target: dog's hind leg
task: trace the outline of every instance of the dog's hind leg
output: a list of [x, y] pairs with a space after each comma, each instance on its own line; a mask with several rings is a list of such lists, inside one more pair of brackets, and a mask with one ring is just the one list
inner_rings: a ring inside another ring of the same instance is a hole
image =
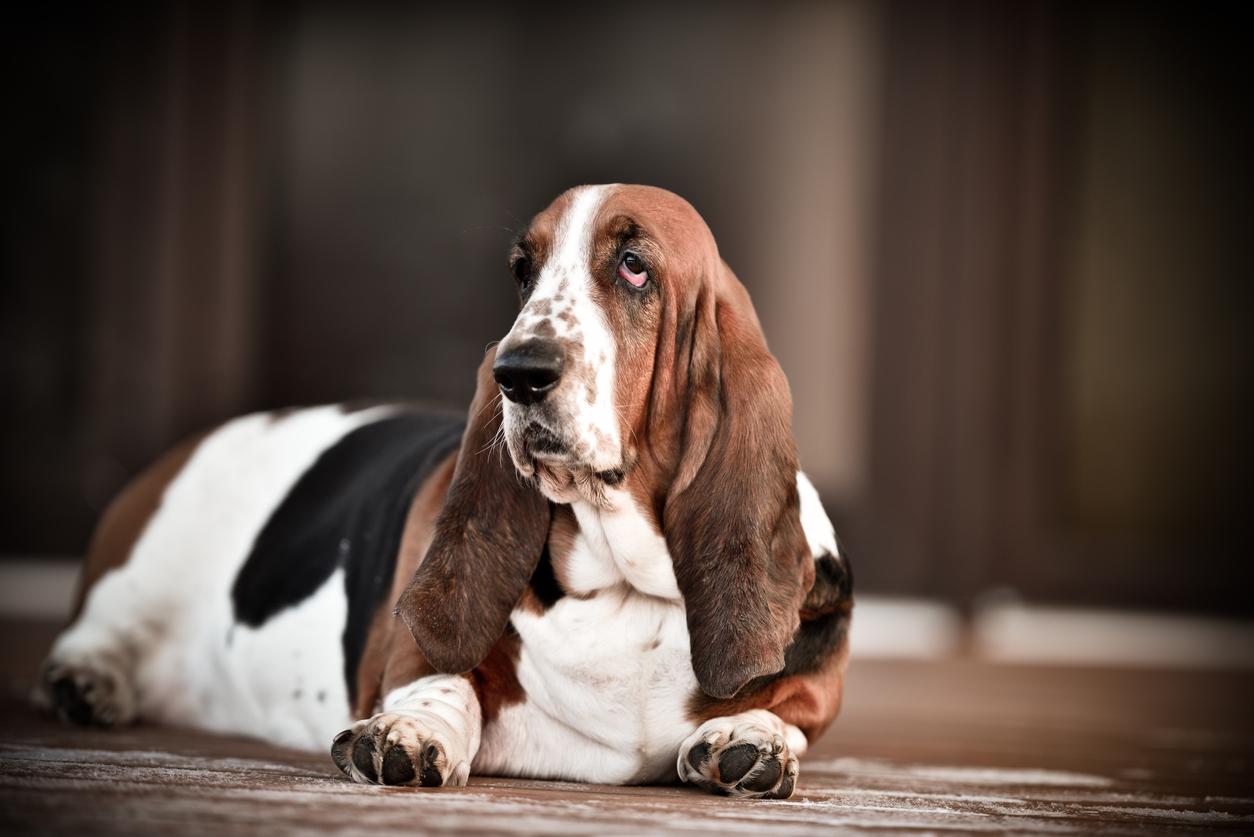
[[163, 612], [173, 604], [163, 589], [162, 578], [133, 571], [127, 563], [156, 511], [167, 486], [180, 473], [200, 440], [195, 438], [175, 448], [132, 482], [108, 508], [95, 533], [85, 562], [74, 617], [70, 626], [58, 637], [44, 665], [32, 700], [71, 723], [109, 726], [133, 721], [138, 711], [137, 666], [160, 638], [168, 614]]

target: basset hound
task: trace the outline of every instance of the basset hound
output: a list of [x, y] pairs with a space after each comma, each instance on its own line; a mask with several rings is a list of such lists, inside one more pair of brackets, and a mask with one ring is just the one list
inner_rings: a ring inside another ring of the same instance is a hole
[[836, 716], [841, 700], [852, 599], [850, 570], [814, 487], [798, 469], [786, 377], [769, 351], [748, 294], [721, 258], [705, 222], [685, 200], [657, 188], [611, 185], [572, 188], [535, 217], [508, 256], [523, 304], [513, 327], [481, 363], [474, 400], [464, 417], [396, 405], [318, 407], [240, 417], [178, 447], [137, 478], [104, 514], [89, 549], [75, 619], [55, 643], [42, 672], [41, 700], [67, 721], [111, 725], [143, 719], [258, 737], [283, 746], [330, 749], [335, 766], [357, 783], [463, 786], [471, 773], [609, 783], [689, 782], [711, 791], [746, 797], [788, 798], [796, 786], [799, 756]]

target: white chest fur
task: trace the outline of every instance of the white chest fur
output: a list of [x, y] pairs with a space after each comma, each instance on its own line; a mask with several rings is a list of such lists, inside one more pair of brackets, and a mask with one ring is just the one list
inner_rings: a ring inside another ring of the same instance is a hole
[[613, 783], [642, 782], [668, 778], [673, 771], [675, 749], [692, 728], [683, 709], [697, 687], [690, 661], [685, 612], [678, 602], [643, 596], [622, 585], [587, 599], [564, 597], [541, 615], [517, 610], [512, 621], [523, 642], [516, 672], [526, 697], [522, 703], [507, 707], [486, 727], [475, 770], [479, 771]]
[[485, 731], [476, 770], [504, 769], [524, 775], [579, 778], [614, 783], [667, 779], [674, 769], [674, 753], [691, 728], [684, 709], [697, 686], [691, 664], [685, 613], [664, 539], [639, 511], [629, 493], [611, 492], [612, 509], [598, 509], [586, 504], [573, 505], [581, 529], [565, 562], [563, 577], [573, 595], [561, 599], [542, 614], [516, 610], [511, 621], [523, 641], [516, 675], [527, 696], [523, 704], [507, 707]]

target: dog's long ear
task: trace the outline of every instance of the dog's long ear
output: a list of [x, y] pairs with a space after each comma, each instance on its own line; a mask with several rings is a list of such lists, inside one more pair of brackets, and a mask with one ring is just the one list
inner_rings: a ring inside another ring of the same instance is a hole
[[807, 587], [808, 549], [801, 526], [796, 482], [797, 460], [791, 428], [791, 399], [786, 378], [768, 348], [745, 290], [725, 266], [724, 276], [701, 292], [687, 347], [677, 354], [687, 366], [687, 407], [682, 453], [664, 511], [664, 530], [686, 609], [693, 666], [703, 692], [718, 698], [732, 697], [754, 677], [773, 674], [784, 668], [784, 654], [799, 624], [798, 609]]
[[519, 600], [541, 556], [549, 531], [550, 506], [537, 488], [521, 479], [497, 435], [501, 425], [499, 390], [491, 374], [496, 349], [490, 350], [478, 372], [477, 392], [473, 400], [451, 484], [429, 549], [397, 603], [396, 613], [403, 619], [428, 662], [440, 672], [459, 673], [472, 669], [482, 661], [505, 630], [510, 613]]

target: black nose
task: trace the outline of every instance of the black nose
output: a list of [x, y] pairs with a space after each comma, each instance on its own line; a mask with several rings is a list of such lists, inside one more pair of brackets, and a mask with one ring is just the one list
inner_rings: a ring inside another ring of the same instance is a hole
[[513, 402], [526, 405], [540, 402], [557, 386], [562, 374], [564, 363], [561, 351], [555, 344], [534, 339], [496, 356], [493, 369], [494, 377], [504, 395]]

